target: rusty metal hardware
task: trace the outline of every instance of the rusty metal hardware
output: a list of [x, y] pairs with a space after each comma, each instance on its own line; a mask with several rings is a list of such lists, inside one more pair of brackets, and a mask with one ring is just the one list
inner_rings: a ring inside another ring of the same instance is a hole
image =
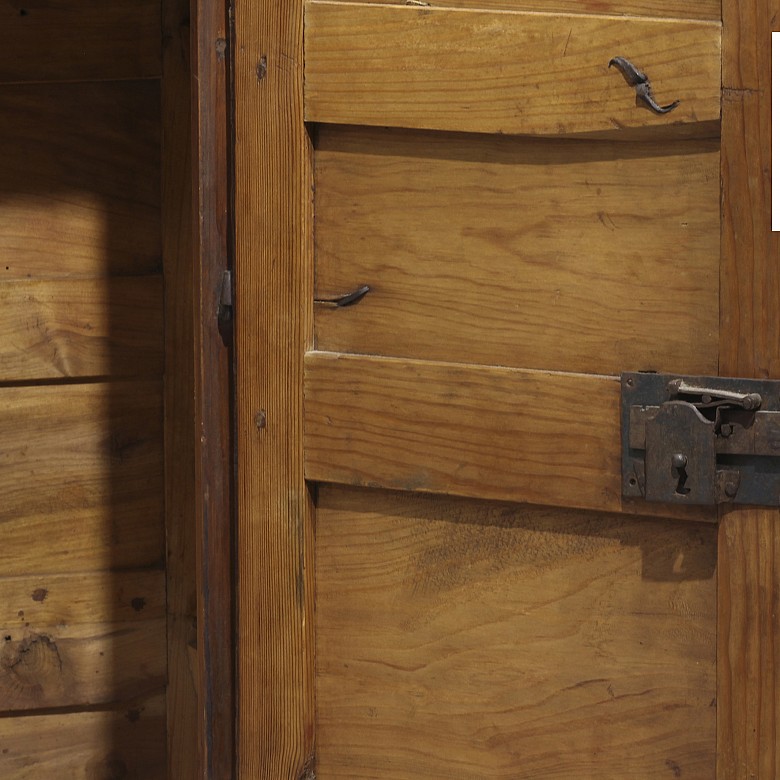
[[361, 300], [371, 289], [368, 285], [364, 285], [348, 293], [343, 294], [331, 297], [321, 298], [314, 299], [314, 303], [333, 306], [341, 308], [354, 304]]
[[217, 316], [220, 323], [227, 323], [232, 320], [234, 303], [233, 294], [233, 285], [232, 272], [226, 269], [223, 273], [219, 296]]
[[680, 104], [679, 99], [665, 106], [659, 105], [655, 100], [649, 80], [648, 76], [624, 57], [617, 56], [612, 58], [609, 62], [608, 67], [614, 66], [618, 68], [629, 85], [634, 87], [636, 92], [637, 98], [641, 101], [657, 114], [666, 114], [673, 110]]
[[626, 373], [621, 376], [622, 468], [622, 496], [676, 504], [706, 504], [733, 503], [780, 506], [780, 382], [712, 377], [686, 377], [649, 373]]

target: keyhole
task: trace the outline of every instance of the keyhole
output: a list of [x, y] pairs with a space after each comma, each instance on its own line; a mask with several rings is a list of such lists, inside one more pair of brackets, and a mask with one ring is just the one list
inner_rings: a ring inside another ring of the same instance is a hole
[[681, 453], [677, 453], [672, 456], [672, 465], [677, 474], [678, 481], [675, 490], [675, 494], [683, 496], [689, 494], [692, 490], [684, 486], [688, 479], [687, 470], [687, 457]]

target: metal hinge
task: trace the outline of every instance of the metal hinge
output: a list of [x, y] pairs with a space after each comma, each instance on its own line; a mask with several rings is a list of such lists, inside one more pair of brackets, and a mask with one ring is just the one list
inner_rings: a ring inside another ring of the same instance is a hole
[[231, 321], [233, 316], [234, 296], [232, 274], [231, 270], [225, 270], [223, 273], [220, 291], [218, 307], [218, 321], [221, 323], [226, 323]]
[[622, 471], [624, 496], [669, 503], [704, 504], [733, 503], [780, 506], [780, 382], [712, 377], [690, 377], [645, 373], [624, 373], [622, 377]]

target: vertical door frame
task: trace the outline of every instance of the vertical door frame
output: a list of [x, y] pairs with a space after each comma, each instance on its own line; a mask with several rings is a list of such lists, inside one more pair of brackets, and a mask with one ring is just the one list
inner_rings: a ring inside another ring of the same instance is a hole
[[238, 778], [303, 778], [313, 776], [314, 716], [313, 589], [313, 505], [303, 476], [303, 355], [311, 343], [313, 271], [311, 143], [303, 119], [303, 0], [236, 0], [234, 11], [236, 290], [237, 596], [238, 612], [237, 699]]
[[[722, 109], [721, 154], [722, 210], [720, 366], [721, 375], [780, 379], [780, 234], [771, 232], [771, 31], [780, 24], [780, 0], [723, 0]], [[780, 776], [780, 549], [780, 509], [737, 508], [721, 512], [718, 545], [718, 649], [717, 739], [719, 780], [770, 779]]]
[[206, 780], [228, 780], [234, 777], [235, 763], [234, 728], [234, 676], [233, 499], [234, 493], [232, 415], [232, 327], [230, 307], [221, 309], [224, 273], [230, 269], [230, 185], [229, 38], [227, 0], [190, 0], [192, 75], [191, 81], [194, 237], [195, 249], [193, 266], [195, 363], [195, 540], [197, 556], [197, 652], [196, 677], [199, 700], [199, 778]]

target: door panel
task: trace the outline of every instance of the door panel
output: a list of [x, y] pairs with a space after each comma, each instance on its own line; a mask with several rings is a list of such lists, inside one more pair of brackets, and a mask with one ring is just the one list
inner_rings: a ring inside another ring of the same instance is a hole
[[329, 778], [558, 778], [711, 777], [714, 764], [715, 696], [715, 580], [716, 528], [700, 524], [679, 524], [615, 515], [334, 487], [320, 488], [317, 505], [316, 589], [318, 776]]
[[[721, 136], [721, 27], [718, 4], [666, 2], [455, 3], [453, 7], [312, 1], [237, 5], [237, 254], [239, 591], [239, 684], [239, 768], [246, 777], [397, 778], [428, 777], [748, 777], [755, 767], [772, 767], [773, 712], [760, 697], [762, 680], [776, 689], [775, 651], [758, 632], [776, 623], [776, 582], [769, 512], [754, 531], [739, 527], [754, 515], [736, 511], [716, 528], [717, 510], [643, 504], [620, 497], [619, 371], [731, 373], [736, 355], [768, 340], [750, 331], [775, 295], [765, 238], [753, 235], [748, 211], [730, 200], [730, 158], [754, 171], [742, 184], [761, 208], [763, 180], [736, 140], [753, 132], [756, 87], [750, 78], [724, 93], [743, 110]], [[625, 55], [648, 73], [659, 102], [683, 101], [671, 114], [653, 114], [608, 62]], [[771, 16], [765, 5], [743, 12], [727, 0], [731, 31], [725, 57], [747, 46], [745, 75], [758, 42], [754, 20]], [[745, 363], [748, 376], [780, 363], [775, 350]], [[370, 292], [346, 307], [338, 299], [366, 284]], [[754, 256], [734, 260], [746, 239]], [[749, 607], [753, 585], [761, 613]]]
[[[603, 512], [647, 511], [647, 504], [621, 500], [619, 371], [631, 369], [718, 372], [719, 140], [706, 139], [719, 112], [720, 25], [707, 23], [346, 5], [313, 1], [306, 5], [304, 116], [321, 123], [314, 134], [314, 347], [304, 361], [304, 461], [307, 480], [320, 484], [315, 509], [315, 634], [317, 770], [322, 778], [478, 778], [711, 776], [715, 770], [715, 530], [672, 520], [675, 515], [715, 520], [715, 508], [654, 508], [665, 520], [633, 519]], [[631, 89], [606, 68], [610, 57], [628, 51], [687, 107], [668, 120], [637, 109]], [[666, 127], [664, 138], [572, 138], [573, 133], [647, 126]], [[551, 505], [550, 509], [459, 500], [453, 496]], [[331, 301], [364, 285], [370, 292], [347, 307]], [[475, 131], [479, 134], [369, 128], [374, 125]], [[556, 133], [563, 138], [496, 136], [495, 132]], [[394, 493], [339, 488], [339, 484], [400, 490]], [[687, 139], [668, 133], [689, 124]]]
[[609, 374], [631, 369], [715, 374], [718, 366], [719, 140], [615, 143], [379, 130], [325, 125], [317, 131], [315, 157], [316, 300], [324, 300], [367, 283], [372, 291], [361, 304], [344, 308], [315, 304], [315, 336], [317, 349], [448, 361]]

